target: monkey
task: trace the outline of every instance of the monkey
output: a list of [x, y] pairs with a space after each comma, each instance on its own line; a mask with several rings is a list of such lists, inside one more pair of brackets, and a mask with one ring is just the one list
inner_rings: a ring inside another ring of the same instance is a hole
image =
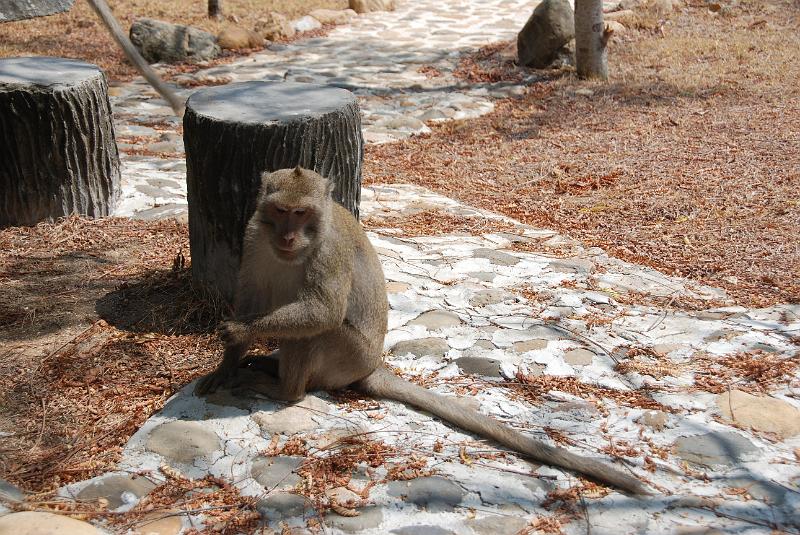
[[383, 343], [387, 328], [388, 308], [384, 274], [377, 254], [357, 219], [332, 198], [332, 182], [312, 171], [298, 167], [262, 174], [256, 209], [246, 227], [234, 307], [235, 319], [221, 323], [218, 332], [225, 348], [223, 358], [217, 369], [197, 382], [196, 393], [203, 396], [223, 386], [235, 386], [240, 363], [253, 342], [269, 338], [278, 340], [278, 349], [270, 356], [277, 360], [270, 373], [250, 373], [262, 378], [240, 385], [278, 400], [293, 402], [301, 400], [307, 391], [352, 388], [371, 397], [395, 400], [429, 412], [452, 424], [507, 447], [532, 460], [567, 469], [637, 496], [650, 494], [641, 481], [609, 465], [530, 438], [492, 418], [396, 376], [383, 363]]

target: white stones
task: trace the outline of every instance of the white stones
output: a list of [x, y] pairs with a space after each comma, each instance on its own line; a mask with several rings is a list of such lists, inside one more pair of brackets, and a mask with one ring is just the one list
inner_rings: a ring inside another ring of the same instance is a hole
[[800, 434], [800, 409], [782, 400], [766, 396], [755, 396], [739, 390], [733, 390], [718, 395], [717, 403], [720, 413], [725, 420], [743, 427], [763, 432], [774, 433], [784, 439], [790, 438]]
[[315, 429], [319, 427], [317, 420], [331, 411], [328, 403], [318, 397], [308, 394], [302, 401], [273, 412], [265, 411], [257, 411], [251, 417], [259, 426], [265, 434], [279, 434], [290, 435]]
[[112, 474], [114, 475], [104, 476], [99, 478], [82, 488], [77, 494], [77, 499], [88, 500], [103, 498], [107, 500], [109, 509], [115, 509], [121, 506], [125, 503], [124, 494], [129, 493], [137, 498], [141, 498], [157, 486], [157, 485], [145, 477], [141, 476], [135, 477], [128, 474]]
[[23, 511], [0, 517], [0, 535], [101, 535], [101, 532], [89, 523], [74, 519], [67, 516], [43, 512]]
[[218, 436], [212, 431], [198, 422], [180, 421], [172, 421], [161, 425], [152, 431], [147, 441], [146, 449], [163, 456], [169, 461], [180, 463], [190, 464], [197, 458], [206, 457], [219, 448], [220, 444]]
[[459, 316], [455, 313], [443, 310], [433, 310], [422, 314], [418, 317], [407, 324], [412, 325], [421, 325], [425, 327], [429, 330], [436, 330], [459, 326], [462, 322]]
[[462, 488], [450, 480], [438, 476], [417, 478], [409, 481], [391, 481], [388, 485], [388, 492], [389, 496], [403, 497], [405, 501], [412, 503], [433, 513], [438, 513], [452, 511], [459, 504], [466, 493]]

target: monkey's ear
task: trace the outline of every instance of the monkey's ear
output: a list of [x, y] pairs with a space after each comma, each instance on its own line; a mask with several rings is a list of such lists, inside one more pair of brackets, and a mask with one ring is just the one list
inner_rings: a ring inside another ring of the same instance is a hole
[[303, 175], [303, 169], [299, 164], [294, 168], [293, 173], [296, 178], [301, 178]]

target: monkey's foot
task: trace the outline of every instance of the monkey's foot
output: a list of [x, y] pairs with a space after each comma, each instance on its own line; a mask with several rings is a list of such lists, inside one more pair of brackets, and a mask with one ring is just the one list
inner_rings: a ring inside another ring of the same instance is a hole
[[270, 375], [261, 372], [246, 370], [240, 370], [236, 383], [231, 390], [234, 395], [255, 394], [279, 401], [294, 402], [302, 399], [305, 395], [293, 396], [288, 394], [282, 384]]
[[210, 374], [200, 379], [197, 384], [194, 391], [195, 395], [203, 395], [212, 394], [221, 387], [234, 386], [238, 383], [237, 375], [239, 371], [235, 367], [231, 369], [226, 369], [219, 368]]

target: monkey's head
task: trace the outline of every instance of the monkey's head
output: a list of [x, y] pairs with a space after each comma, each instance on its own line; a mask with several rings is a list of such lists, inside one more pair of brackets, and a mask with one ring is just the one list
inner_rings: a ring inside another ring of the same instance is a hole
[[270, 173], [263, 173], [256, 215], [277, 258], [291, 264], [297, 264], [303, 262], [308, 253], [320, 242], [320, 236], [326, 231], [330, 218], [333, 183], [315, 172], [298, 167], [291, 169], [283, 169]]

